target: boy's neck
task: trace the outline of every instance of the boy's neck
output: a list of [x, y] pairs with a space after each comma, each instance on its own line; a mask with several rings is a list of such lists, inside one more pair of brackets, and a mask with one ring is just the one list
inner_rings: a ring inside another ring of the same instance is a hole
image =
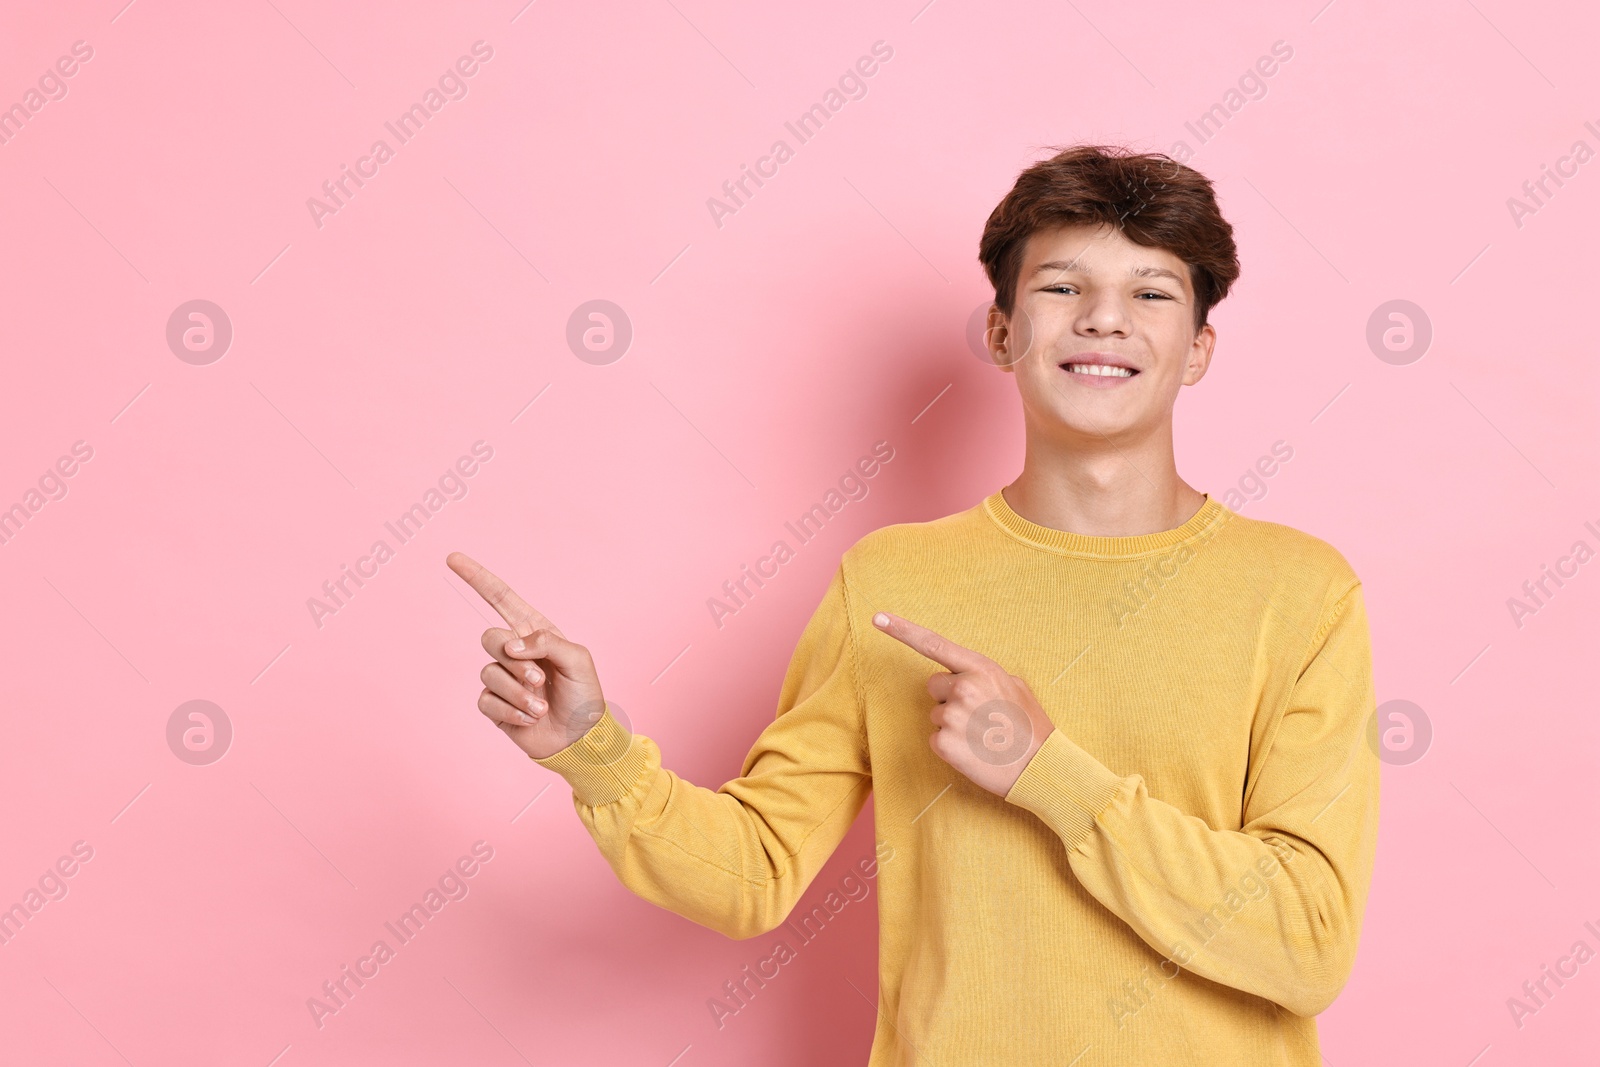
[[1182, 526], [1205, 502], [1205, 495], [1179, 478], [1169, 450], [1164, 460], [1147, 454], [1143, 461], [1115, 454], [1090, 458], [1062, 456], [1039, 462], [1031, 455], [1018, 477], [1003, 489], [1004, 500], [1019, 516], [1044, 527], [1090, 536], [1134, 536], [1163, 532]]

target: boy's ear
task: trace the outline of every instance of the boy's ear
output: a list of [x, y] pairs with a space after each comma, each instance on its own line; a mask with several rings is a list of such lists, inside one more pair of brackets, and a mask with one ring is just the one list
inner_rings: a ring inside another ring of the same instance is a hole
[[[1000, 322], [1004, 323], [999, 304], [989, 304], [989, 317], [984, 325], [984, 345], [989, 351], [989, 364], [1009, 373], [1011, 369], [1011, 356], [1010, 351], [1011, 331], [995, 322], [995, 318], [1000, 318]], [[990, 339], [1004, 329], [1006, 352], [995, 352], [994, 347], [989, 346]]]
[[1189, 351], [1182, 380], [1184, 385], [1191, 385], [1200, 381], [1208, 369], [1214, 350], [1216, 335], [1214, 327], [1208, 322], [1196, 336]]
[[[1012, 373], [1014, 367], [1027, 352], [1018, 352], [1018, 346], [1026, 346], [1031, 344], [1031, 319], [1026, 322], [1019, 321], [1027, 318], [1026, 313], [1018, 305], [1009, 318], [1013, 321], [1004, 326], [1004, 340], [1005, 352], [998, 354], [990, 349], [989, 362], [1008, 373]], [[985, 333], [985, 342], [998, 331], [1001, 327], [995, 327]], [[991, 315], [999, 315], [998, 309], [991, 305]]]

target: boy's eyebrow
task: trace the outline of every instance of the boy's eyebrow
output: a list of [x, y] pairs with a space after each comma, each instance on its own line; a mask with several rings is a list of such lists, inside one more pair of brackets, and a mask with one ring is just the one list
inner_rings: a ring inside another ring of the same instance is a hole
[[[1048, 271], [1063, 272], [1082, 271], [1086, 269], [1077, 258], [1067, 261], [1052, 260], [1041, 263], [1034, 269], [1034, 275]], [[1136, 277], [1167, 277], [1181, 284], [1185, 281], [1180, 275], [1164, 267], [1146, 266], [1129, 270], [1130, 275]]]

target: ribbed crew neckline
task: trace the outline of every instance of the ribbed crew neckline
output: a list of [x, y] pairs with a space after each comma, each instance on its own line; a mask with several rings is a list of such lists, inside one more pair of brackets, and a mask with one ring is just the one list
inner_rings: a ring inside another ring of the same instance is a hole
[[983, 501], [983, 509], [1001, 528], [1019, 540], [1038, 548], [1060, 554], [1099, 559], [1117, 559], [1134, 558], [1169, 548], [1200, 537], [1215, 525], [1220, 524], [1229, 513], [1228, 509], [1209, 493], [1205, 493], [1205, 501], [1192, 517], [1173, 529], [1145, 534], [1125, 536], [1102, 536], [1081, 534], [1042, 526], [1019, 515], [1010, 507], [1001, 490], [997, 490]]

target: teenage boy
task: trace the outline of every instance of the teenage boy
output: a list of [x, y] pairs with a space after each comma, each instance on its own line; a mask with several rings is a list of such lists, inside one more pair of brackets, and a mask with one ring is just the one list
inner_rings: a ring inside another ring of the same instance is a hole
[[851, 545], [800, 638], [782, 686], [775, 720], [757, 736], [739, 777], [711, 791], [664, 769], [656, 743], [627, 729], [607, 710], [591, 655], [470, 558], [454, 552], [447, 563], [498, 609], [512, 629], [488, 629], [480, 709], [534, 759], [571, 783], [575, 810], [622, 883], [643, 898], [735, 939], [771, 932], [783, 922], [875, 789], [880, 925], [878, 1011], [869, 1065], [1321, 1065], [1315, 1018], [1344, 987], [1355, 957], [1376, 845], [1380, 765], [1365, 736], [1375, 703], [1361, 581], [1338, 550], [1305, 532], [1240, 515], [1177, 475], [1171, 417], [1179, 388], [1202, 380], [1216, 344], [1207, 316], [1239, 276], [1235, 244], [1206, 178], [1167, 157], [1080, 145], [1028, 168], [987, 220], [978, 255], [995, 290], [986, 345], [994, 363], [1017, 380], [1027, 434], [1021, 475], [968, 509], [932, 521], [884, 526]]

